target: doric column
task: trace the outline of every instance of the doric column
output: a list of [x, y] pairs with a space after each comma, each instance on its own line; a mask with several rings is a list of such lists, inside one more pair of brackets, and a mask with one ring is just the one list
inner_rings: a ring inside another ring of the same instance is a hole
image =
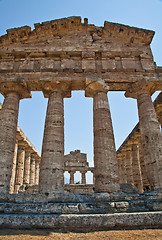
[[142, 179], [144, 192], [146, 189], [150, 189], [151, 191], [151, 186], [148, 180], [146, 172], [146, 167], [144, 162], [144, 158], [142, 145], [141, 140], [141, 136], [138, 136], [138, 140], [139, 154], [139, 158], [141, 169]]
[[18, 150], [17, 159], [16, 174], [15, 184], [15, 188], [14, 192], [17, 193], [18, 193], [20, 186], [23, 185], [23, 180], [24, 168], [25, 152], [25, 148], [23, 140], [22, 142], [18, 142]]
[[126, 159], [125, 160], [126, 156], [125, 153], [122, 149], [121, 152], [117, 154], [118, 163], [119, 177], [119, 182], [122, 183], [127, 183], [126, 167], [126, 161], [125, 163]]
[[142, 175], [139, 156], [139, 151], [138, 142], [134, 140], [132, 140], [132, 157], [133, 173], [134, 185], [136, 186], [140, 194], [141, 193], [143, 192], [143, 184]]
[[33, 154], [31, 154], [31, 158], [30, 169], [30, 184], [33, 185], [35, 184], [35, 156], [34, 158]]
[[125, 150], [125, 168], [126, 180], [127, 178], [126, 182], [129, 183], [131, 183], [133, 187], [134, 185], [133, 175], [132, 164], [132, 160], [131, 147], [128, 145], [126, 145], [123, 150], [124, 152]]
[[146, 169], [148, 179], [151, 184], [152, 182], [152, 189], [155, 190], [162, 190], [162, 154], [161, 156], [162, 148], [162, 136], [156, 114], [155, 109], [152, 102], [150, 92], [154, 93], [153, 85], [152, 85], [145, 83], [134, 83], [136, 84], [130, 86], [126, 93], [127, 98], [128, 97], [132, 97], [137, 99], [138, 110], [140, 127], [141, 137], [143, 150], [144, 154], [144, 158]]
[[40, 167], [39, 169], [40, 163], [38, 160], [35, 162], [35, 184], [38, 185], [39, 183], [39, 175]]
[[111, 118], [109, 106], [107, 95], [108, 88], [106, 84], [101, 80], [96, 81], [86, 80], [86, 97], [93, 97], [93, 119], [94, 141], [94, 151], [95, 185], [95, 192], [114, 192], [119, 191], [118, 165], [116, 155], [113, 131]]
[[76, 171], [68, 171], [70, 175], [70, 184], [74, 184], [74, 175]]
[[[40, 166], [40, 178], [39, 182], [40, 192], [45, 193], [50, 193], [58, 191], [61, 192], [64, 190], [64, 108], [63, 97], [65, 97], [65, 91], [67, 86], [66, 83], [59, 84], [53, 87], [54, 91], [53, 89], [48, 95], [49, 97], [47, 110], [45, 124], [43, 143], [42, 150], [42, 154]], [[50, 87], [51, 90], [51, 86]]]
[[12, 171], [10, 183], [10, 193], [14, 193], [14, 189], [15, 181], [16, 172], [17, 158], [18, 145], [18, 141], [16, 140], [15, 148], [13, 162]]
[[16, 140], [17, 122], [18, 118], [19, 102], [19, 97], [18, 93], [14, 92], [11, 92], [6, 95], [0, 115], [0, 192], [9, 192], [10, 188], [10, 182], [12, 171], [12, 169], [14, 154]]
[[25, 152], [25, 156], [24, 171], [24, 184], [29, 184], [30, 182], [30, 171], [31, 157], [31, 151], [33, 150], [29, 149], [26, 149]]
[[81, 175], [81, 184], [86, 184], [86, 172], [88, 171], [80, 171]]

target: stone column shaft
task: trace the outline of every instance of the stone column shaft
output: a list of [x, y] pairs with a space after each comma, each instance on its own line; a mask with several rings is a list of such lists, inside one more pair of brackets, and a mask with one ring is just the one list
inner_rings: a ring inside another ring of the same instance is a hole
[[114, 192], [119, 190], [119, 189], [118, 166], [114, 141], [114, 138], [111, 118], [109, 106], [108, 102], [107, 93], [105, 92], [99, 92], [94, 95], [93, 99], [93, 103], [94, 133], [94, 150], [95, 182], [95, 191], [98, 192]]
[[32, 155], [31, 157], [31, 161], [30, 170], [30, 184], [33, 185], [35, 184], [35, 159]]
[[16, 172], [15, 187], [15, 193], [18, 193], [18, 191], [21, 185], [23, 185], [23, 180], [24, 168], [25, 152], [25, 147], [21, 145], [20, 146], [18, 142], [18, 150], [17, 163]]
[[11, 92], [6, 95], [0, 115], [0, 192], [9, 192], [10, 188], [10, 182], [12, 171], [12, 169], [14, 154], [16, 140], [17, 124], [18, 117], [19, 103], [19, 95], [15, 92]]
[[126, 155], [127, 154], [123, 153], [122, 159], [121, 162], [122, 175], [121, 173], [122, 177], [122, 182], [120, 183], [127, 183], [127, 178], [126, 165]]
[[38, 185], [39, 183], [39, 173], [40, 167], [39, 169], [40, 164], [37, 160], [35, 163], [35, 184]]
[[14, 193], [14, 188], [15, 182], [16, 172], [17, 158], [18, 145], [18, 141], [16, 140], [15, 148], [13, 161], [12, 172], [10, 183], [10, 193]]
[[40, 167], [40, 181], [39, 179], [40, 192], [47, 193], [59, 191], [63, 191], [64, 187], [64, 111], [63, 98], [62, 91], [57, 90], [50, 93], [46, 116], [44, 135], [42, 150], [42, 155]]
[[25, 155], [24, 171], [24, 184], [29, 184], [30, 182], [30, 168], [31, 156], [31, 152], [26, 150]]
[[134, 185], [136, 186], [140, 194], [141, 193], [143, 192], [143, 185], [142, 176], [140, 163], [139, 156], [139, 150], [138, 145], [134, 144], [132, 146], [132, 157], [133, 173]]
[[75, 171], [69, 171], [70, 175], [70, 184], [74, 184], [74, 175]]
[[126, 148], [126, 153], [125, 160], [126, 164], [125, 168], [126, 167], [125, 169], [127, 181], [127, 183], [131, 183], [133, 187], [134, 185], [133, 173], [132, 166], [132, 159], [131, 148], [127, 149]]
[[144, 161], [143, 149], [142, 146], [141, 142], [141, 138], [140, 136], [138, 140], [139, 152], [139, 159], [141, 168], [142, 180], [143, 184], [143, 188], [147, 187], [146, 186], [150, 188], [151, 190], [151, 186], [148, 180], [146, 172], [146, 167]]
[[86, 171], [81, 171], [81, 184], [86, 184]]
[[142, 93], [144, 94], [139, 94], [137, 97], [138, 109], [140, 126], [142, 145], [144, 154], [144, 158], [146, 169], [147, 177], [149, 181], [150, 185], [152, 185], [153, 190], [162, 190], [162, 180], [161, 182], [162, 176], [162, 136], [154, 107], [149, 93]]

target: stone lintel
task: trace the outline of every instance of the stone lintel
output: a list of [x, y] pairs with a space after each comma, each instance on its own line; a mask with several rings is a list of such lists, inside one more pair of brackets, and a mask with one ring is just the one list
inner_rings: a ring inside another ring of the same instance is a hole
[[140, 81], [135, 83], [129, 84], [128, 88], [125, 93], [125, 97], [129, 97], [137, 99], [138, 96], [145, 93], [150, 93], [151, 96], [155, 91], [156, 88], [153, 83], [149, 83], [145, 81]]
[[0, 87], [0, 92], [5, 98], [7, 94], [11, 92], [17, 92], [19, 96], [20, 99], [27, 98], [31, 98], [32, 96], [29, 89], [28, 90], [28, 86], [26, 82], [24, 81], [17, 82], [16, 80], [16, 82], [12, 81], [13, 82], [1, 82]]
[[76, 171], [80, 171], [78, 172], [84, 171], [89, 172], [87, 171], [92, 171], [95, 169], [92, 167], [86, 167], [88, 168], [84, 167], [74, 167], [76, 166], [72, 167], [65, 166], [64, 169], [64, 171], [69, 171], [67, 172]]
[[45, 98], [49, 98], [49, 97], [51, 93], [51, 92], [56, 91], [61, 91], [63, 95], [64, 98], [70, 98], [71, 96], [71, 81], [65, 82], [67, 81], [57, 81], [55, 82], [48, 82], [44, 84], [43, 89], [43, 93]]
[[99, 92], [105, 92], [107, 93], [109, 89], [109, 87], [105, 82], [104, 80], [100, 78], [96, 79], [86, 78], [85, 85], [86, 85], [85, 88], [85, 97], [94, 97], [95, 94]]
[[27, 148], [31, 149], [31, 152], [36, 152], [39, 157], [40, 157], [40, 154], [39, 153], [34, 146], [26, 136], [22, 130], [21, 131], [20, 127], [17, 126], [17, 132], [16, 137], [18, 141], [24, 141], [24, 143], [27, 149], [29, 149]]

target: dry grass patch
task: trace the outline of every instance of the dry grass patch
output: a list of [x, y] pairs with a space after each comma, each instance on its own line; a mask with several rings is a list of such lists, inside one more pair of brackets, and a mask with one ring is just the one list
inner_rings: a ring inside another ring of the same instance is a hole
[[162, 240], [162, 229], [157, 229], [137, 230], [128, 230], [108, 231], [103, 231], [84, 233], [71, 233], [73, 232], [65, 233], [59, 233], [48, 230], [24, 230], [6, 229], [2, 230], [1, 228], [0, 233], [0, 240], [74, 240], [78, 239], [83, 240], [85, 239], [90, 240], [105, 240], [103, 239], [110, 240], [128, 240], [126, 239], [133, 240], [153, 240], [155, 239]]

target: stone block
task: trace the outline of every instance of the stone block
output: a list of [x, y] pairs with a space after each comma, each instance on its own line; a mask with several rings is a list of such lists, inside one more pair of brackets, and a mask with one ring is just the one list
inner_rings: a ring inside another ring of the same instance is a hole
[[155, 64], [152, 59], [141, 59], [141, 64], [143, 69], [146, 70], [154, 70], [155, 68]]
[[82, 61], [82, 69], [86, 71], [93, 70], [94, 71], [96, 67], [95, 62], [95, 60], [87, 59], [88, 60], [84, 59]]
[[0, 62], [0, 71], [3, 70], [12, 70], [13, 68], [13, 62], [9, 62], [11, 61], [7, 62]]
[[102, 69], [105, 70], [115, 70], [116, 68], [115, 59], [102, 59]]

